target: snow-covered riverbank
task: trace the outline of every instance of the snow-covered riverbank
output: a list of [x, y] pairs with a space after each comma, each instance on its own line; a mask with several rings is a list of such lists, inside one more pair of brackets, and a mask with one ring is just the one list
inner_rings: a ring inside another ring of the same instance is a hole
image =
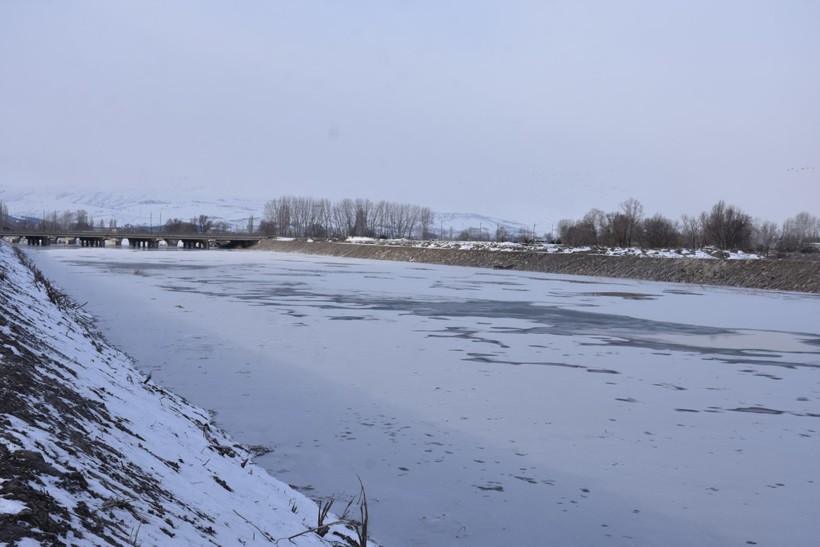
[[209, 414], [159, 386], [133, 368], [128, 357], [111, 347], [95, 330], [88, 315], [57, 290], [7, 244], [0, 242], [0, 544], [96, 545], [103, 544], [164, 545], [270, 545], [273, 541], [298, 535], [293, 541], [299, 545], [328, 545], [356, 535], [348, 528], [334, 525], [324, 539], [307, 529], [316, 525], [318, 509], [315, 503], [271, 476], [253, 463], [253, 450], [236, 444], [213, 424]]

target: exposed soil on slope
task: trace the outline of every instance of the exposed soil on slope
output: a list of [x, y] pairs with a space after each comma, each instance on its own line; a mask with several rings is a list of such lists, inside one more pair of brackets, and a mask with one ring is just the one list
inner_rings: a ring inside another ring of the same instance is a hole
[[733, 286], [757, 289], [820, 293], [820, 260], [792, 258], [782, 259], [739, 260], [679, 258], [654, 258], [630, 256], [604, 256], [584, 253], [562, 254], [531, 251], [498, 251], [428, 248], [379, 243], [361, 244], [296, 240], [292, 241], [266, 240], [256, 245], [254, 249], [296, 253], [474, 267], [600, 277], [623, 278], [707, 285]]

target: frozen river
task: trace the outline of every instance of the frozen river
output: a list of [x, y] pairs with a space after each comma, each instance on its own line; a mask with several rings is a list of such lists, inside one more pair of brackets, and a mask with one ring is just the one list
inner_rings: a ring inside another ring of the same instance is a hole
[[820, 298], [810, 295], [253, 252], [52, 248], [29, 252], [41, 269], [97, 317], [100, 329], [158, 383], [217, 413], [216, 420], [240, 442], [274, 449], [256, 462], [316, 498], [336, 495], [339, 510], [358, 490], [358, 474], [370, 499], [372, 534], [386, 546], [433, 545], [497, 546], [502, 545], [818, 545], [820, 505]]

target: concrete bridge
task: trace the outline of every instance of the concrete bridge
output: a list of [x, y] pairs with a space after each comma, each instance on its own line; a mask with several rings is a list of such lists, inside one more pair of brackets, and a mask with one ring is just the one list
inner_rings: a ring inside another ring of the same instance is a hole
[[45, 246], [56, 244], [61, 240], [67, 245], [75, 244], [84, 247], [105, 247], [107, 242], [120, 247], [126, 239], [131, 248], [158, 248], [163, 241], [169, 246], [180, 246], [186, 249], [232, 248], [246, 248], [268, 237], [243, 234], [188, 234], [123, 232], [110, 230], [90, 231], [19, 231], [3, 231], [1, 235], [15, 243], [26, 243], [30, 246]]

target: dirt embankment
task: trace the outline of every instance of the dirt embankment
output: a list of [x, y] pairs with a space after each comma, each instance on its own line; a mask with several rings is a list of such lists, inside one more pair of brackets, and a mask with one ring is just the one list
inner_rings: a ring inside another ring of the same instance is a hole
[[265, 240], [253, 248], [264, 250], [367, 259], [374, 259], [448, 265], [601, 277], [623, 278], [707, 285], [735, 286], [758, 289], [792, 291], [820, 294], [820, 261], [788, 259], [737, 260], [673, 258], [653, 258], [629, 256], [605, 256], [589, 254], [562, 254], [527, 251], [509, 251], [461, 250], [378, 244], [356, 244], [336, 242], [318, 242]]

